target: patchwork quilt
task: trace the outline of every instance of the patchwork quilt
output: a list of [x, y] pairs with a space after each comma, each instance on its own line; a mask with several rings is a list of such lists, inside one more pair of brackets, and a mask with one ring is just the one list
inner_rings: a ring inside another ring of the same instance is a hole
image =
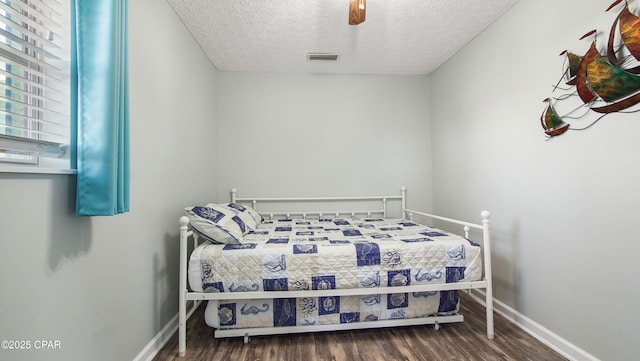
[[218, 328], [273, 327], [360, 322], [387, 319], [422, 317], [437, 314], [452, 314], [458, 311], [458, 297], [456, 291], [402, 293], [385, 295], [376, 294], [375, 288], [382, 286], [398, 286], [480, 280], [482, 273], [481, 247], [470, 240], [433, 228], [402, 219], [334, 219], [290, 220], [263, 221], [255, 231], [244, 236], [240, 244], [202, 244], [193, 252], [190, 260], [189, 281], [192, 290], [202, 292], [236, 292], [259, 291], [312, 290], [358, 288], [371, 288], [371, 294], [366, 296], [317, 297], [219, 301], [217, 309], [208, 306], [205, 316], [208, 325]]

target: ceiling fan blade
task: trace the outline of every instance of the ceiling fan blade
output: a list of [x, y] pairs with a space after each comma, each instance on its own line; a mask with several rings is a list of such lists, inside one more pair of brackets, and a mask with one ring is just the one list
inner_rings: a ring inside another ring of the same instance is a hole
[[349, 25], [357, 25], [365, 21], [366, 13], [366, 0], [350, 0], [349, 11]]

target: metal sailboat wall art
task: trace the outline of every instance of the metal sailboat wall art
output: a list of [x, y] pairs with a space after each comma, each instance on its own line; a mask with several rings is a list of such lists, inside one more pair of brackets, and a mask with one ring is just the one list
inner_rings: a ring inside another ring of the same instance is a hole
[[[598, 31], [592, 30], [579, 39], [591, 39], [591, 44], [583, 56], [565, 50], [559, 54], [566, 57], [564, 71], [560, 80], [554, 87], [554, 91], [564, 92], [558, 97], [544, 99], [547, 105], [539, 119], [548, 139], [564, 134], [569, 130], [585, 130], [607, 115], [613, 113], [640, 111], [640, 17], [631, 10], [628, 0], [616, 0], [606, 11], [622, 7], [611, 26], [604, 55], [599, 51], [597, 45]], [[584, 124], [580, 127], [573, 126], [568, 122], [575, 122]], [[564, 81], [564, 86], [559, 85]]]

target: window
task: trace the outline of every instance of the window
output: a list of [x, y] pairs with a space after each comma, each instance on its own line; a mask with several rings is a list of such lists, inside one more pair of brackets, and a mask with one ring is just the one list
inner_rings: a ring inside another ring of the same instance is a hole
[[10, 165], [34, 166], [69, 169], [69, 165], [70, 113], [70, 63], [69, 59], [70, 9], [68, 0], [0, 0], [0, 167]]

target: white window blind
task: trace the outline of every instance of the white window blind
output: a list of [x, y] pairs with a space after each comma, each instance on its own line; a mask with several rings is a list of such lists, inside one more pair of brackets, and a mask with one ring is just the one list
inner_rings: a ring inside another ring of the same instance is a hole
[[[0, 0], [0, 166], [5, 162], [38, 164], [44, 166], [69, 168], [68, 154], [64, 154], [70, 139], [70, 64], [69, 59], [70, 9], [68, 0]], [[66, 162], [52, 159], [57, 157], [66, 158]]]

